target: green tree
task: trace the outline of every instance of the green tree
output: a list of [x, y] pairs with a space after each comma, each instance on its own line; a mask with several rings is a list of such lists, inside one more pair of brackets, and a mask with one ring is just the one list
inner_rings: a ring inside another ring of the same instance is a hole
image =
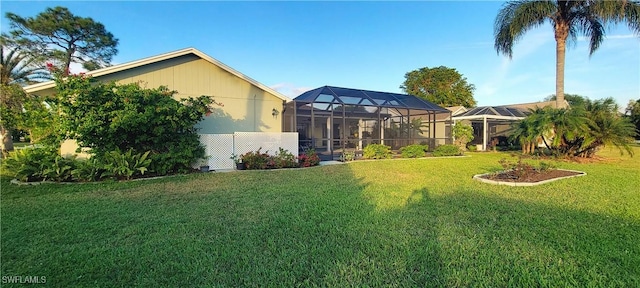
[[70, 64], [74, 62], [83, 64], [86, 68], [106, 67], [111, 61], [113, 56], [117, 54], [118, 39], [105, 29], [104, 25], [89, 18], [85, 18], [73, 15], [67, 8], [59, 7], [49, 8], [35, 17], [22, 17], [11, 12], [5, 13], [11, 28], [10, 35], [14, 38], [16, 43], [35, 54], [41, 56], [48, 60], [62, 63], [61, 68], [64, 73], [68, 74]]
[[584, 106], [586, 116], [589, 120], [589, 128], [586, 134], [584, 134], [580, 142], [580, 146], [574, 154], [575, 156], [588, 157], [592, 157], [602, 146], [611, 145], [619, 149], [622, 155], [626, 151], [629, 155], [633, 155], [633, 151], [630, 146], [633, 141], [633, 137], [637, 135], [635, 129], [635, 125], [626, 117], [620, 116], [618, 112], [619, 108], [613, 97], [594, 101], [587, 101]]
[[202, 96], [195, 98], [186, 98], [179, 101], [173, 98], [175, 91], [169, 91], [165, 86], [154, 89], [143, 89], [137, 84], [97, 83], [90, 77], [72, 75], [68, 77], [56, 77], [56, 98], [61, 117], [59, 129], [60, 140], [67, 138], [75, 139], [81, 147], [89, 148], [90, 152], [100, 157], [113, 151], [127, 151], [133, 148], [133, 154], [150, 152], [149, 157], [151, 161], [150, 171], [163, 175], [170, 173], [189, 171], [191, 163], [204, 156], [205, 152], [194, 125], [203, 119], [204, 115], [210, 112], [209, 105], [217, 103], [209, 96]]
[[[564, 98], [568, 103], [570, 107], [577, 107], [575, 106], [583, 107], [588, 99], [589, 98], [580, 95], [574, 94], [564, 94]], [[557, 98], [555, 94], [553, 94], [543, 99], [545, 100], [543, 101], [556, 101]]]
[[466, 78], [455, 69], [441, 66], [440, 67], [430, 68], [426, 67], [406, 73], [404, 82], [400, 87], [405, 93], [417, 96], [441, 106], [455, 106], [476, 107], [476, 102], [473, 97], [474, 85], [468, 83]]
[[454, 140], [454, 144], [458, 146], [461, 151], [466, 151], [466, 145], [474, 139], [473, 131], [474, 131], [472, 126], [468, 124], [465, 124], [461, 122], [456, 122], [452, 129], [453, 136]]
[[636, 135], [636, 139], [640, 139], [640, 99], [636, 100], [637, 101], [630, 100], [626, 108], [625, 113], [625, 114], [631, 122], [635, 125], [637, 134]]
[[13, 151], [13, 140], [11, 136], [12, 132], [20, 126], [24, 115], [25, 103], [31, 100], [24, 92], [20, 85], [30, 84], [44, 80], [51, 79], [49, 73], [40, 66], [38, 61], [17, 47], [10, 47], [11, 43], [10, 39], [4, 37], [0, 37], [0, 84], [1, 88], [0, 103], [0, 131], [2, 139], [2, 151]]
[[598, 0], [576, 1], [545, 1], [521, 0], [506, 2], [499, 12], [495, 20], [494, 29], [495, 42], [494, 46], [498, 53], [506, 54], [511, 58], [513, 54], [512, 49], [514, 45], [527, 31], [540, 26], [549, 21], [553, 26], [556, 43], [556, 107], [563, 107], [565, 97], [564, 88], [565, 55], [567, 40], [576, 41], [578, 34], [589, 38], [590, 56], [598, 49], [605, 36], [605, 28], [607, 24], [616, 24], [624, 21], [634, 33], [640, 34], [640, 4], [634, 1], [616, 1]]
[[2, 137], [2, 144], [1, 151], [13, 151], [13, 141], [10, 133], [15, 129], [18, 123], [20, 115], [22, 111], [22, 103], [26, 100], [26, 95], [21, 87], [16, 84], [0, 84], [0, 137]]

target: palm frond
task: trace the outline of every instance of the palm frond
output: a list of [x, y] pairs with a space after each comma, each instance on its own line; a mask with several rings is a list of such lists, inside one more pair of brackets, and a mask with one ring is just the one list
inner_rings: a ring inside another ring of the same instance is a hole
[[494, 24], [494, 31], [495, 41], [494, 46], [498, 53], [505, 54], [511, 58], [513, 53], [512, 50], [514, 44], [528, 31], [543, 24], [547, 20], [552, 20], [553, 13], [557, 10], [556, 3], [549, 1], [542, 1], [522, 0], [520, 1], [513, 1], [505, 3], [499, 12]]

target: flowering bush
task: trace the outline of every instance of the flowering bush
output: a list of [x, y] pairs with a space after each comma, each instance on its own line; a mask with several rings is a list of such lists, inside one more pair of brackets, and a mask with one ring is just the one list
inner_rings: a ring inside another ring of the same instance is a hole
[[320, 160], [319, 156], [317, 154], [313, 149], [308, 149], [310, 150], [306, 150], [303, 154], [299, 155], [298, 160], [299, 165], [302, 167], [307, 167], [316, 166], [319, 164]]
[[241, 155], [240, 157], [245, 165], [246, 170], [257, 169], [267, 169], [267, 164], [269, 161], [270, 156], [265, 152], [261, 152], [261, 147], [255, 151], [251, 151]]
[[274, 155], [269, 155], [267, 150], [266, 152], [261, 152], [261, 146], [258, 150], [254, 151], [248, 152], [240, 156], [240, 158], [244, 164], [247, 170], [256, 169], [270, 169], [287, 168], [298, 167], [295, 156], [287, 150], [279, 147], [279, 151]]

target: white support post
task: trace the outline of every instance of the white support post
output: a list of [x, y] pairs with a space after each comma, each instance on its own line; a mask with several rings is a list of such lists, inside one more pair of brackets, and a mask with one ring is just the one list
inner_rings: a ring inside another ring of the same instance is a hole
[[358, 150], [361, 150], [362, 148], [362, 136], [364, 123], [363, 123], [362, 119], [359, 119], [358, 122]]
[[487, 118], [485, 115], [483, 118], [483, 151], [487, 151]]

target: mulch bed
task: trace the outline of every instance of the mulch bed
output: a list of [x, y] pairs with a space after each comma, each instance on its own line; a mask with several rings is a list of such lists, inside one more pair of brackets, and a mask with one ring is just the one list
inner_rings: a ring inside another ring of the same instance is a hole
[[514, 171], [506, 171], [498, 173], [481, 176], [481, 178], [487, 179], [495, 181], [508, 182], [514, 182], [533, 183], [547, 180], [569, 176], [579, 175], [583, 173], [572, 171], [561, 170], [549, 169], [551, 170], [540, 171], [536, 171], [527, 173], [521, 177]]

